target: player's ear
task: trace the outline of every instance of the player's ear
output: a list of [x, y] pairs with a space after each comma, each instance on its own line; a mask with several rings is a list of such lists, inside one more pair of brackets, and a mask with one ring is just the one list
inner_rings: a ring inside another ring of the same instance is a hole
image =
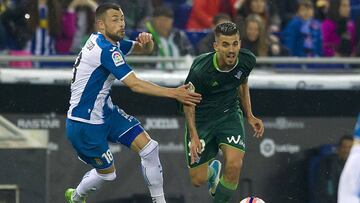
[[218, 51], [218, 45], [217, 41], [214, 41], [213, 46], [214, 50], [217, 51]]
[[96, 23], [97, 30], [101, 31], [99, 30], [104, 30], [105, 29], [105, 25], [103, 20], [102, 19], [98, 19], [96, 22]]

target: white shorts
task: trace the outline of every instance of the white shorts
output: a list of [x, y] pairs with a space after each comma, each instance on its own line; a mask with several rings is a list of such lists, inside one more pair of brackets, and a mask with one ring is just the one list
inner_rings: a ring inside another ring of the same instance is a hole
[[338, 203], [360, 203], [360, 144], [355, 144], [352, 148], [341, 175], [339, 184], [338, 193]]

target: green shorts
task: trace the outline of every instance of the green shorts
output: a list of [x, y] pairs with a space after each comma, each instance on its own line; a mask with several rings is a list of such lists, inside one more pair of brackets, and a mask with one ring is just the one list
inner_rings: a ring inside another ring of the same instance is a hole
[[216, 157], [217, 154], [221, 145], [227, 145], [235, 148], [245, 152], [245, 135], [243, 117], [241, 112], [232, 112], [221, 118], [213, 121], [202, 122], [200, 123], [196, 123], [199, 138], [203, 145], [203, 150], [201, 154], [198, 162], [191, 164], [190, 149], [189, 151], [190, 142], [190, 138], [188, 129], [186, 126], [185, 135], [185, 149], [187, 164], [190, 169], [208, 162]]

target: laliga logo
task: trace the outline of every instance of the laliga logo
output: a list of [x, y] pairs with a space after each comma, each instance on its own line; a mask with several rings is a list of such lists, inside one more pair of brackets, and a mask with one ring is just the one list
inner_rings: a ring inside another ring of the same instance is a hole
[[112, 58], [115, 65], [116, 66], [117, 66], [121, 65], [125, 63], [122, 56], [118, 51], [114, 51], [112, 54]]
[[270, 157], [274, 155], [275, 153], [275, 142], [271, 139], [265, 139], [261, 142], [260, 147], [260, 152], [263, 156], [267, 157]]
[[271, 139], [265, 139], [261, 142], [260, 147], [260, 152], [264, 157], [268, 158], [272, 156], [276, 153], [289, 153], [291, 154], [300, 152], [300, 147], [299, 145], [285, 144], [277, 144]]

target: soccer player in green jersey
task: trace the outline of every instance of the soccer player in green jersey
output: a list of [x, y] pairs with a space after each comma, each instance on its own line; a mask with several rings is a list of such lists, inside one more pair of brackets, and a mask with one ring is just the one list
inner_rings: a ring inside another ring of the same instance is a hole
[[[200, 104], [196, 106], [184, 106], [184, 111], [187, 123], [185, 140], [187, 161], [192, 184], [196, 187], [208, 182], [209, 192], [214, 198], [215, 203], [222, 203], [229, 202], [233, 193], [237, 188], [239, 178], [242, 165], [242, 161], [245, 153], [245, 137], [243, 111], [248, 122], [252, 127], [255, 132], [254, 136], [261, 137], [264, 131], [264, 126], [262, 121], [254, 116], [252, 112], [248, 83], [248, 77], [256, 62], [255, 56], [248, 50], [244, 49], [240, 49], [241, 43], [239, 31], [236, 25], [231, 22], [226, 22], [216, 26], [215, 31], [215, 39], [214, 46], [215, 52], [206, 53], [195, 58], [185, 83], [191, 84], [192, 90], [202, 95], [202, 100]], [[219, 147], [223, 153], [224, 159], [224, 172], [220, 178], [221, 164], [215, 157], [218, 154]]]

